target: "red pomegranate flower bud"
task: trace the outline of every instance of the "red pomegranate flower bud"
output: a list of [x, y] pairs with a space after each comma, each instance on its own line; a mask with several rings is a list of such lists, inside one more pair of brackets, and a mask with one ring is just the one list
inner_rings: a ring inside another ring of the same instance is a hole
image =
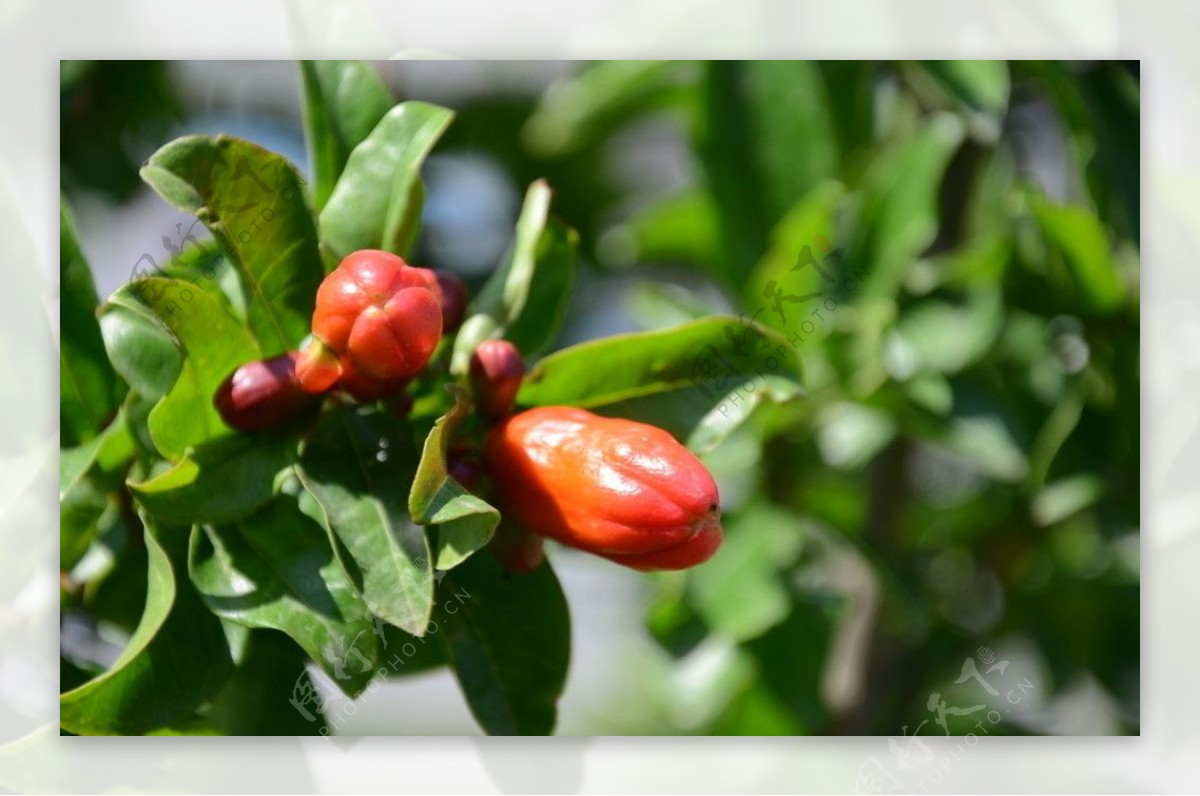
[[399, 256], [379, 250], [362, 250], [347, 256], [338, 267], [325, 278], [318, 290], [312, 324], [313, 338], [301, 353], [296, 367], [302, 384], [309, 392], [321, 392], [331, 388], [347, 364], [362, 375], [383, 380], [411, 377], [422, 370], [436, 347], [442, 333], [442, 311], [437, 296], [428, 286], [437, 279], [428, 270], [410, 267]]
[[214, 396], [214, 404], [225, 423], [231, 427], [246, 432], [260, 431], [295, 417], [316, 403], [318, 399], [301, 389], [295, 370], [296, 352], [291, 352], [274, 358], [247, 363], [236, 369], [219, 387]]
[[512, 343], [502, 340], [485, 340], [479, 344], [472, 356], [469, 367], [469, 372], [472, 389], [481, 413], [489, 419], [499, 419], [512, 413], [516, 396], [525, 372], [525, 366], [519, 352]]
[[703, 562], [715, 553], [722, 539], [718, 491], [711, 474], [694, 455], [662, 429], [629, 420], [600, 417], [579, 408], [544, 407], [514, 415], [491, 429], [486, 442], [486, 461], [501, 507], [530, 531], [639, 570], [683, 569]]

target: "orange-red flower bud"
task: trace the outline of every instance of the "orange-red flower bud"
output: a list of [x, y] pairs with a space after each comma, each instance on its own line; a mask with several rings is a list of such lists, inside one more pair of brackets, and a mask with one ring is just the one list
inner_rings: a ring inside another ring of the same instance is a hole
[[313, 339], [301, 354], [297, 364], [298, 375], [305, 389], [311, 392], [323, 392], [335, 384], [347, 364], [364, 376], [385, 380], [411, 377], [423, 369], [437, 345], [442, 331], [442, 310], [437, 295], [429, 285], [437, 280], [429, 270], [409, 267], [400, 257], [384, 251], [362, 250], [347, 256], [338, 267], [325, 278], [318, 290], [312, 324]]
[[698, 458], [662, 429], [629, 420], [601, 417], [575, 407], [543, 407], [516, 414], [492, 428], [486, 442], [486, 461], [501, 507], [530, 531], [639, 570], [681, 569], [702, 563], [715, 553], [722, 539], [718, 491], [714, 479]]

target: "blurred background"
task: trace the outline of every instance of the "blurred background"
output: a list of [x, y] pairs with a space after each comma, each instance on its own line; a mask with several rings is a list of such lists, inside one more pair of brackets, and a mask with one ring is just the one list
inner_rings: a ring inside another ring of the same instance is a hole
[[[375, 64], [398, 99], [423, 99], [453, 108], [458, 116], [427, 164], [425, 217], [415, 262], [454, 271], [477, 287], [504, 255], [526, 184], [544, 176], [555, 191], [553, 213], [580, 231], [583, 272], [560, 345], [623, 331], [664, 327], [713, 313], [739, 314], [776, 328], [800, 345], [806, 374], [803, 399], [761, 406], [748, 424], [705, 458], [721, 486], [728, 538], [718, 557], [689, 572], [645, 576], [563, 548], [550, 550], [571, 606], [573, 658], [558, 729], [563, 734], [1118, 734], [1139, 732], [1139, 72], [1137, 63], [959, 62], [533, 62], [392, 61]], [[291, 159], [306, 173], [299, 69], [293, 62], [63, 62], [61, 74], [61, 183], [102, 297], [123, 284], [145, 254], [161, 263], [187, 234], [207, 234], [141, 184], [136, 168], [160, 145], [181, 134], [218, 132], [250, 139]], [[344, 734], [469, 734], [478, 732], [448, 671], [391, 680], [348, 708], [328, 693]]]

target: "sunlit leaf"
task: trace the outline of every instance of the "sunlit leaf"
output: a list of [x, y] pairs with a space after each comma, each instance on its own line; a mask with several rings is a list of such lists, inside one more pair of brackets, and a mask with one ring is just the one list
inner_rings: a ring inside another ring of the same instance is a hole
[[317, 286], [323, 275], [314, 220], [307, 206], [299, 175], [286, 159], [249, 142], [227, 137], [188, 136], [174, 141], [157, 151], [142, 169], [142, 177], [170, 204], [199, 218], [228, 255], [239, 276], [246, 295], [246, 308], [249, 324], [268, 357], [294, 349], [308, 333]]
[[191, 539], [190, 574], [206, 605], [217, 615], [246, 627], [278, 629], [287, 634], [323, 669], [332, 682], [352, 697], [362, 692], [375, 672], [379, 649], [371, 617], [338, 562], [323, 530], [296, 508], [294, 503], [283, 497], [238, 524], [195, 529]]
[[438, 528], [435, 567], [443, 570], [455, 567], [489, 541], [500, 518], [499, 512], [485, 501], [469, 492], [448, 473], [447, 456], [450, 442], [467, 411], [467, 406], [460, 398], [446, 415], [438, 419], [426, 440], [408, 498], [408, 506], [413, 522]]
[[407, 511], [405, 486], [413, 481], [417, 460], [404, 426], [380, 413], [364, 414], [347, 408], [327, 414], [304, 444], [299, 465], [300, 481], [321, 507], [323, 523], [350, 557], [342, 561], [371, 613], [417, 636], [425, 635], [433, 607], [433, 556], [423, 528], [411, 522]]
[[439, 634], [447, 644], [453, 668], [475, 718], [489, 735], [547, 735], [554, 729], [557, 713], [557, 702], [565, 683], [570, 654], [570, 628], [566, 601], [548, 562], [527, 573], [509, 574], [491, 556], [475, 556], [447, 574], [439, 586]]
[[318, 211], [323, 208], [344, 168], [351, 151], [368, 136], [394, 103], [387, 86], [369, 63], [361, 61], [317, 61], [300, 61], [305, 97], [305, 132], [313, 178], [313, 200]]
[[186, 576], [187, 532], [178, 528], [160, 529], [144, 516], [146, 549], [149, 554], [149, 588], [141, 621], [121, 656], [104, 674], [60, 696], [60, 726], [79, 735], [140, 735], [189, 715], [216, 691], [233, 667], [220, 622], [204, 608]]
[[452, 111], [427, 103], [411, 101], [400, 103], [387, 112], [365, 139], [354, 148], [320, 215], [321, 241], [337, 261], [355, 250], [374, 248], [405, 254], [415, 238], [423, 200], [423, 189], [419, 173], [422, 163], [453, 118]]

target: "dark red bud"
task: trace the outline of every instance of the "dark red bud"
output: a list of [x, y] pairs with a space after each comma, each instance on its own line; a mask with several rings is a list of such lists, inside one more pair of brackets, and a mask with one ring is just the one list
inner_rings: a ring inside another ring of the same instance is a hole
[[524, 363], [517, 349], [512, 343], [502, 340], [486, 340], [479, 344], [471, 358], [469, 372], [472, 387], [478, 408], [483, 416], [493, 420], [505, 417], [512, 413], [517, 393], [525, 372]]
[[239, 367], [220, 385], [214, 396], [214, 404], [225, 423], [231, 427], [246, 432], [259, 431], [279, 424], [295, 417], [315, 404], [319, 399], [303, 390], [296, 375], [296, 351], [266, 360], [250, 362]]
[[443, 334], [448, 333], [457, 329], [463, 321], [469, 299], [466, 286], [460, 278], [442, 270], [434, 270], [440, 294], [439, 296], [443, 314]]

